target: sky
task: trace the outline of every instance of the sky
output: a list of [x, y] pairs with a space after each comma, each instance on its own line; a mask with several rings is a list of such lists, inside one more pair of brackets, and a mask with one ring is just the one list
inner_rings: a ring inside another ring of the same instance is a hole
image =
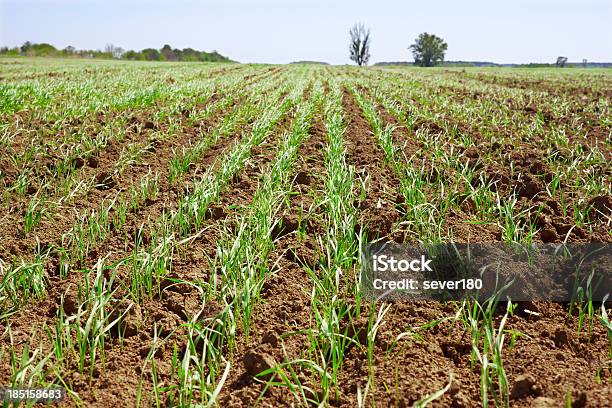
[[348, 31], [352, 24], [362, 22], [371, 29], [371, 62], [390, 61], [413, 61], [408, 48], [420, 32], [434, 33], [449, 43], [445, 60], [488, 61], [501, 63], [552, 62], [559, 56], [566, 56], [572, 61], [612, 62], [612, 0], [326, 0], [198, 0], [90, 0], [0, 0], [0, 45], [17, 46], [27, 41], [50, 43], [59, 48], [71, 45], [79, 49], [102, 49], [109, 43], [128, 49], [160, 48], [167, 43], [177, 48], [189, 47], [207, 51], [216, 50], [232, 59], [242, 62], [285, 63], [301, 60], [314, 60], [337, 64], [350, 63], [348, 49]]

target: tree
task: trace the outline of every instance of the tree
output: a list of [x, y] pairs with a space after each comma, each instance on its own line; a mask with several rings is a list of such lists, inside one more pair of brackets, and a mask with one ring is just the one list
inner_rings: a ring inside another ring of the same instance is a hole
[[199, 52], [191, 48], [184, 48], [181, 52], [181, 61], [194, 62], [198, 61], [199, 59]]
[[369, 51], [370, 43], [370, 30], [365, 28], [364, 24], [356, 24], [349, 30], [350, 38], [350, 59], [360, 66], [367, 65], [370, 55]]
[[158, 61], [161, 59], [161, 55], [159, 51], [155, 49], [149, 48], [145, 49], [144, 48], [141, 52], [145, 60], [149, 60]]
[[123, 59], [132, 60], [142, 60], [144, 59], [144, 55], [143, 57], [142, 53], [134, 51], [135, 50], [130, 50], [126, 52], [125, 52], [122, 57]]
[[441, 38], [435, 35], [424, 32], [419, 35], [414, 44], [409, 47], [412, 52], [416, 65], [427, 67], [431, 67], [436, 65], [443, 61], [444, 61], [445, 53], [447, 49], [447, 43]]
[[18, 47], [9, 48], [9, 47], [4, 46], [0, 48], [0, 54], [11, 56], [18, 56], [20, 53], [20, 48]]
[[583, 68], [587, 68], [588, 62], [588, 60], [587, 59], [583, 59], [582, 62], [582, 64]]
[[32, 47], [32, 43], [30, 41], [26, 41], [20, 48], [20, 50], [22, 54], [26, 54], [30, 51]]
[[123, 48], [115, 46], [112, 44], [107, 44], [105, 48], [105, 53], [110, 54], [113, 58], [120, 59], [125, 52]]
[[77, 49], [73, 46], [71, 46], [69, 45], [63, 49], [63, 53], [66, 55], [71, 55], [75, 54], [76, 50]]
[[556, 64], [557, 67], [562, 68], [564, 67], [568, 60], [568, 58], [563, 56], [559, 56], [557, 59]]
[[32, 44], [29, 53], [30, 54], [34, 56], [56, 56], [58, 52], [56, 48], [52, 45], [47, 43], [40, 43], [36, 44]]
[[166, 60], [169, 61], [174, 61], [178, 60], [178, 55], [174, 52], [169, 44], [165, 44], [161, 49], [160, 51], [162, 55], [164, 55]]

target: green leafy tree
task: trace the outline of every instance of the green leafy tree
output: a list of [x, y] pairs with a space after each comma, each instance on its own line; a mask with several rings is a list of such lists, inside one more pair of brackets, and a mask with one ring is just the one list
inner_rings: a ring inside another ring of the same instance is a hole
[[23, 54], [27, 54], [32, 48], [32, 44], [30, 41], [26, 41], [20, 48], [21, 53]]
[[148, 49], [143, 49], [141, 52], [146, 60], [157, 61], [161, 60], [162, 59], [162, 55], [158, 50], [150, 48], [146, 48]]
[[34, 56], [54, 56], [58, 54], [58, 50], [53, 46], [51, 44], [45, 43], [42, 43], [38, 44], [32, 44], [30, 51]]
[[179, 58], [177, 54], [171, 47], [169, 44], [165, 44], [161, 49], [160, 51], [167, 61], [177, 61]]
[[199, 52], [191, 48], [186, 48], [181, 51], [181, 61], [193, 62], [198, 61], [199, 61]]
[[123, 59], [132, 60], [144, 60], [144, 57], [142, 53], [132, 50], [128, 50], [130, 51], [125, 52], [122, 56]]
[[424, 32], [418, 36], [414, 44], [409, 47], [412, 52], [415, 61], [415, 65], [426, 67], [431, 67], [437, 65], [443, 61], [444, 61], [445, 53], [447, 49], [447, 43], [441, 38], [435, 35]]

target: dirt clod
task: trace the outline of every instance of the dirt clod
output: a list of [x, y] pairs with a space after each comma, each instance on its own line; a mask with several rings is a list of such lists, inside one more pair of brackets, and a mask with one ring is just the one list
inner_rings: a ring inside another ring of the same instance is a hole
[[79, 305], [76, 292], [72, 293], [67, 293], [63, 300], [63, 307], [64, 313], [68, 316], [75, 315], [78, 311]]
[[112, 334], [128, 338], [136, 335], [142, 325], [143, 319], [141, 307], [137, 303], [126, 301], [124, 301], [117, 304], [114, 309], [109, 318], [110, 322], [118, 320], [116, 330], [110, 332]]
[[213, 205], [208, 208], [206, 212], [206, 217], [207, 219], [218, 220], [223, 218], [227, 215], [223, 208], [219, 206]]
[[568, 336], [567, 332], [563, 329], [557, 329], [554, 334], [554, 342], [556, 347], [562, 347], [568, 343]]
[[250, 351], [243, 356], [243, 364], [247, 374], [252, 377], [257, 377], [265, 380], [269, 380], [274, 376], [273, 372], [258, 376], [257, 375], [267, 370], [271, 369], [277, 365], [275, 359], [269, 354], [264, 352]]
[[262, 338], [262, 344], [268, 344], [275, 349], [278, 345], [278, 336], [273, 332], [267, 332]]
[[517, 376], [512, 387], [510, 398], [513, 399], [519, 399], [533, 394], [536, 383], [534, 377], [529, 374]]
[[294, 232], [298, 229], [298, 219], [287, 216], [284, 216], [274, 227], [271, 232], [271, 237], [275, 240]]
[[199, 311], [200, 304], [195, 297], [170, 291], [165, 291], [164, 294], [165, 300], [164, 304], [168, 310], [185, 320], [189, 320]]
[[89, 157], [87, 161], [87, 165], [92, 168], [98, 168], [99, 166], [99, 161], [97, 157], [92, 157]]
[[516, 186], [516, 192], [519, 197], [524, 197], [529, 199], [533, 199], [536, 195], [542, 191], [540, 184], [532, 175], [528, 174], [522, 174]]
[[80, 157], [76, 157], [73, 161], [73, 165], [75, 169], [79, 169], [83, 167], [85, 163], [84, 159]]
[[540, 234], [542, 241], [546, 243], [555, 242], [558, 240], [558, 236], [556, 230], [551, 227], [547, 227], [541, 231]]
[[573, 400], [571, 404], [571, 408], [583, 408], [587, 406], [587, 394], [584, 392], [580, 392]]
[[548, 397], [538, 397], [533, 400], [532, 405], [533, 408], [556, 408], [560, 405], [553, 399]]
[[309, 185], [311, 182], [311, 178], [308, 174], [308, 173], [304, 171], [299, 171], [295, 177], [295, 183], [299, 185]]

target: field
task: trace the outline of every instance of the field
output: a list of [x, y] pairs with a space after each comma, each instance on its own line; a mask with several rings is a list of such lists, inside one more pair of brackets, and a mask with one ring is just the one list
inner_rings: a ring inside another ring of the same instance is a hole
[[280, 66], [190, 63], [152, 63], [2, 58], [0, 66], [0, 386], [57, 385], [68, 388], [64, 406], [352, 406], [430, 406], [604, 407], [612, 401], [612, 327], [610, 306], [585, 299], [571, 303], [373, 302], [361, 297], [359, 249], [363, 243], [384, 237], [399, 242], [612, 242], [612, 200], [612, 71], [592, 69], [474, 69], [358, 68], [305, 65]]

